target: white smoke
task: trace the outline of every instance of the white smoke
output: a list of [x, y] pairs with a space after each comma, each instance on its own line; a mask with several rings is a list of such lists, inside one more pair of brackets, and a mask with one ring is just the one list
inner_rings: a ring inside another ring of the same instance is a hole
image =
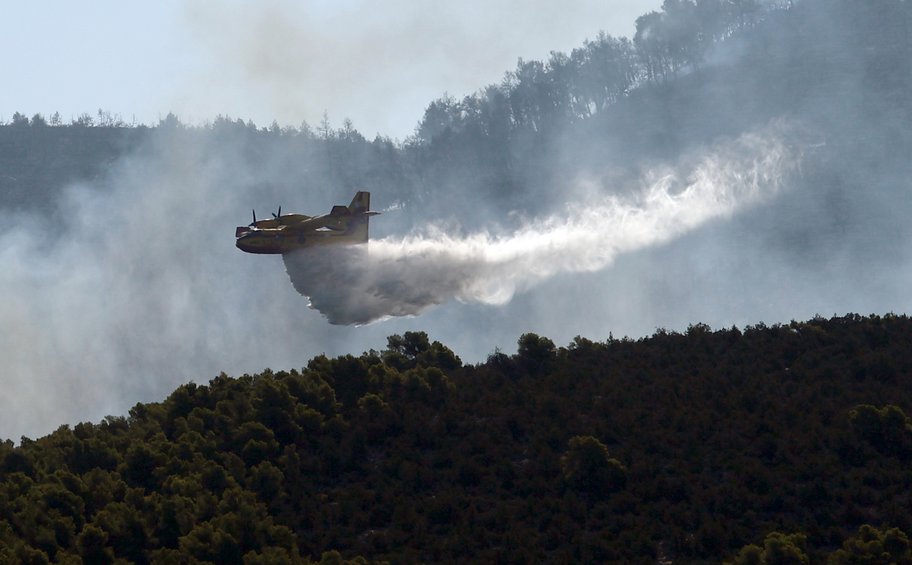
[[605, 196], [594, 202], [569, 204], [561, 216], [532, 221], [513, 234], [500, 235], [483, 232], [461, 237], [435, 229], [401, 238], [390, 237], [370, 242], [368, 246], [307, 250], [285, 255], [286, 268], [296, 289], [334, 324], [364, 324], [390, 317], [416, 315], [431, 306], [452, 300], [504, 305], [519, 291], [526, 290], [557, 274], [596, 271], [609, 266], [619, 254], [666, 242], [711, 220], [726, 217], [747, 206], [761, 202], [778, 192], [786, 175], [795, 169], [799, 160], [798, 152], [784, 143], [782, 123], [716, 145], [699, 156], [685, 160], [676, 167], [652, 172], [643, 179], [643, 188], [633, 197]]
[[[257, 184], [255, 174], [231, 148], [214, 149], [193, 132], [159, 132], [134, 154], [112, 164], [106, 176], [93, 183], [69, 187], [58, 201], [55, 217], [23, 217], [10, 212], [0, 237], [0, 290], [5, 298], [0, 304], [0, 359], [4, 359], [0, 381], [6, 394], [0, 399], [0, 439], [50, 432], [55, 426], [123, 414], [135, 403], [160, 400], [178, 385], [193, 378], [204, 382], [224, 370], [236, 373], [274, 367], [302, 366], [313, 351], [300, 355], [300, 342], [309, 335], [298, 316], [288, 315], [282, 304], [299, 298], [289, 289], [278, 262], [252, 263], [234, 247], [233, 226], [249, 215], [249, 186]], [[295, 334], [295, 343], [280, 337]]]
[[[233, 226], [248, 222], [249, 206], [267, 199], [255, 189], [271, 167], [250, 166], [238, 148], [201, 142], [194, 132], [162, 132], [133, 155], [112, 164], [108, 175], [94, 183], [71, 187], [58, 203], [57, 219], [9, 214], [0, 236], [0, 317], [3, 396], [0, 400], [0, 439], [47, 433], [59, 425], [123, 414], [137, 402], [158, 401], [188, 379], [203, 383], [223, 370], [231, 374], [304, 366], [313, 355], [355, 353], [382, 346], [389, 334], [423, 330], [453, 347], [464, 360], [479, 360], [496, 347], [509, 347], [521, 333], [535, 330], [562, 341], [580, 333], [604, 337], [609, 322], [616, 332], [641, 332], [664, 323], [680, 309], [650, 315], [635, 295], [650, 271], [618, 274], [604, 267], [644, 246], [655, 246], [774, 196], [799, 156], [782, 141], [794, 136], [777, 126], [706, 149], [704, 153], [643, 177], [638, 199], [606, 196], [568, 205], [558, 216], [531, 221], [514, 233], [478, 233], [464, 237], [438, 230], [374, 240], [365, 248], [355, 247], [299, 256], [289, 263], [294, 283], [334, 325], [329, 325], [292, 289], [277, 257], [250, 256], [234, 248]], [[572, 321], [562, 324], [551, 314], [543, 324], [535, 317], [566, 298], [548, 283], [562, 280], [558, 274], [598, 270], [612, 281], [617, 294], [627, 296], [628, 317], [594, 291], [581, 290], [589, 306], [560, 308]], [[289, 178], [283, 200], [307, 212], [351, 195], [341, 187], [333, 196], [310, 194]], [[686, 312], [687, 320], [707, 320], [710, 309]], [[396, 319], [363, 327], [348, 326], [388, 317]], [[395, 225], [394, 213], [371, 220]], [[448, 300], [451, 305], [410, 318]], [[638, 190], [618, 186], [624, 194]]]

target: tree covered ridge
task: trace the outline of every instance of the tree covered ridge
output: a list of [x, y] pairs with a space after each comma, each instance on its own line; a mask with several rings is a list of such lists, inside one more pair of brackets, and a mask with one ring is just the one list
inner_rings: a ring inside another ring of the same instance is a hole
[[[115, 158], [140, 148], [141, 142], [174, 130], [194, 130], [196, 144], [203, 140], [221, 146], [240, 144], [251, 165], [259, 170], [285, 160], [297, 162], [299, 168], [277, 180], [266, 178], [265, 183], [297, 181], [312, 186], [368, 187], [392, 201], [419, 203], [432, 212], [444, 214], [468, 192], [527, 213], [530, 203], [552, 204], [562, 196], [555, 187], [591, 168], [596, 174], [607, 164], [627, 165], [646, 157], [672, 158], [688, 144], [739, 133], [773, 118], [797, 113], [825, 130], [832, 127], [834, 142], [858, 112], [873, 129], [901, 122], [909, 113], [908, 87], [912, 82], [908, 33], [912, 12], [909, 3], [898, 0], [869, 3], [847, 0], [666, 0], [660, 9], [637, 18], [634, 38], [615, 38], [602, 33], [567, 54], [554, 51], [547, 61], [523, 60], [499, 82], [457, 99], [447, 94], [429, 103], [412, 136], [398, 144], [381, 136], [367, 141], [348, 119], [335, 129], [326, 117], [317, 125], [259, 127], [250, 121], [220, 116], [202, 126], [187, 126], [170, 113], [155, 127], [134, 127], [103, 109], [94, 117], [84, 113], [65, 125], [59, 116], [29, 118], [17, 112], [10, 123], [0, 126], [0, 190], [6, 205], [24, 207], [44, 204], [57, 188], [78, 180], [96, 180]], [[909, 144], [902, 129], [890, 148]]]
[[[665, 0], [659, 11], [652, 11], [637, 18], [635, 38], [614, 38], [602, 32], [570, 53], [552, 52], [549, 61], [519, 61], [515, 71], [507, 72], [501, 85], [492, 85], [473, 96], [466, 97], [463, 107], [456, 109], [452, 118], [471, 112], [471, 100], [482, 98], [493, 89], [501, 89], [509, 101], [515, 122], [537, 127], [536, 119], [548, 110], [537, 99], [547, 99], [553, 107], [568, 106], [579, 117], [588, 116], [615, 101], [640, 82], [665, 80], [683, 68], [699, 66], [714, 43], [726, 39], [739, 30], [751, 28], [773, 11], [792, 9], [793, 0]], [[15, 110], [8, 125], [18, 128], [72, 127], [76, 128], [95, 127], [105, 128], [142, 127], [147, 125], [125, 121], [122, 115], [99, 109], [95, 115], [83, 112], [68, 122], [56, 111], [49, 118], [38, 112], [30, 117]], [[444, 97], [430, 104], [417, 136], [428, 142], [432, 136], [425, 134], [435, 126], [433, 119], [439, 110], [446, 109], [448, 97]], [[170, 113], [158, 123], [163, 126], [181, 125], [178, 117]], [[276, 121], [267, 130], [295, 132], [295, 127], [281, 128]], [[333, 132], [325, 117], [319, 128], [323, 132]], [[311, 127], [305, 121], [297, 131], [311, 134]], [[256, 130], [256, 124], [239, 120], [240, 125]], [[216, 122], [230, 120], [221, 116]], [[353, 127], [347, 123], [343, 129]]]
[[908, 503], [912, 438], [906, 412], [912, 404], [912, 323], [907, 316], [851, 316], [715, 331], [697, 324], [682, 334], [661, 330], [644, 339], [575, 340], [564, 348], [535, 333], [522, 335], [516, 355], [496, 352], [479, 365], [463, 365], [453, 351], [419, 331], [390, 337], [387, 350], [337, 358], [315, 357], [305, 369], [213, 378], [207, 385], [185, 384], [160, 403], [138, 404], [126, 416], [62, 427], [44, 438], [0, 444], [0, 554], [5, 560], [26, 562], [261, 563], [364, 558], [397, 562], [488, 561], [773, 562], [785, 554], [800, 560], [848, 562], [868, 556], [907, 563], [912, 519]]

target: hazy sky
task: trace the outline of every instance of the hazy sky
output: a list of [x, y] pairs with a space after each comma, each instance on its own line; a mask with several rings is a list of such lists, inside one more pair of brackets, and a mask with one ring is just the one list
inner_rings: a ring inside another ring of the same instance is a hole
[[428, 102], [446, 93], [459, 97], [502, 79], [504, 72], [514, 68], [518, 59], [547, 59], [551, 50], [568, 52], [601, 31], [617, 36], [632, 37], [635, 17], [659, 7], [661, 0], [464, 0], [460, 2], [336, 0], [273, 0], [253, 1], [161, 0], [143, 3], [100, 0], [85, 4], [56, 0], [4, 3], [4, 30], [0, 37], [0, 63], [5, 79], [0, 94], [0, 120], [9, 121], [13, 113], [52, 115], [56, 111], [66, 123], [84, 112], [94, 116], [100, 108], [129, 121], [153, 124], [172, 111], [187, 123], [201, 124], [219, 115], [252, 120], [262, 127], [276, 120], [282, 125], [319, 124], [325, 111], [335, 128], [347, 117], [369, 139], [378, 133], [401, 139], [412, 133]]

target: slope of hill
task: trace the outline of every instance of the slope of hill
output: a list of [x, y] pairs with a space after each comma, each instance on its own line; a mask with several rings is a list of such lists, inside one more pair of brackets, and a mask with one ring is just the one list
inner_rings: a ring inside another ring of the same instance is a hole
[[[23, 342], [11, 342], [7, 426], [27, 412], [53, 411], [73, 401], [58, 392], [90, 386], [135, 398], [200, 360], [263, 366], [259, 359], [306, 358], [341, 341], [350, 352], [374, 326], [359, 333], [309, 332], [275, 282], [247, 267], [235, 268], [214, 226], [227, 225], [250, 201], [289, 202], [304, 197], [329, 203], [357, 188], [374, 189], [378, 208], [404, 202], [398, 229], [454, 216], [470, 226], [512, 221], [509, 210], [545, 215], [593, 185], [598, 197], [642, 189], [638, 180], [690, 152], [779, 118], [794, 122], [807, 133], [793, 141], [796, 152], [806, 152], [801, 176], [777, 200], [627, 260], [623, 277], [615, 273], [557, 282], [540, 301], [526, 297], [495, 312], [440, 316], [437, 326], [484, 349], [489, 328], [503, 333], [546, 317], [553, 331], [604, 334], [620, 325], [615, 309], [649, 328], [686, 319], [786, 319], [814, 311], [907, 309], [910, 199], [911, 3], [892, 0], [872, 4], [853, 0], [784, 2], [759, 16], [744, 10], [762, 3], [667, 1], [662, 12], [645, 15], [632, 42], [602, 37], [549, 62], [522, 62], [502, 83], [460, 100], [442, 99], [430, 105], [415, 138], [399, 145], [378, 137], [370, 142], [348, 125], [337, 130], [261, 128], [219, 117], [210, 127], [185, 128], [172, 117], [157, 128], [50, 126], [39, 119], [0, 126], [2, 209], [55, 211], [61, 190], [75, 180], [118, 197], [72, 208], [73, 221], [38, 235], [75, 235], [64, 248], [37, 236], [15, 218], [4, 227], [5, 282], [24, 296], [9, 325], [23, 331]], [[182, 385], [161, 403], [137, 404], [127, 416], [63, 427], [41, 439], [0, 444], [0, 561], [293, 563], [322, 557], [414, 561], [752, 562], [786, 556], [840, 562], [872, 557], [908, 563], [910, 460], [910, 323], [906, 316], [856, 316], [714, 331], [699, 324], [684, 332], [601, 342], [580, 338], [558, 349], [549, 339], [525, 333], [515, 356], [495, 353], [485, 363], [464, 366], [448, 348], [417, 331], [391, 337], [385, 352], [313, 358], [303, 370], [216, 378], [206, 385]], [[738, 6], [723, 26], [705, 14], [693, 21], [687, 7]], [[112, 288], [113, 307], [91, 298], [98, 288]], [[88, 264], [82, 281], [64, 276]]]
[[887, 536], [895, 558], [909, 559], [906, 532], [912, 531], [907, 467], [912, 455], [912, 428], [903, 410], [912, 406], [912, 321], [905, 316], [853, 316], [715, 331], [698, 324], [683, 334], [661, 331], [646, 339], [594, 342], [579, 338], [565, 348], [535, 334], [522, 335], [516, 355], [494, 354], [483, 364], [465, 367], [447, 347], [419, 332], [390, 337], [388, 349], [355, 357], [313, 358], [304, 370], [217, 378], [204, 385], [182, 385], [161, 403], [137, 404], [127, 417], [61, 427], [48, 437], [0, 446], [0, 552], [6, 558], [34, 562], [109, 562], [116, 557], [135, 562], [261, 563], [294, 561], [338, 551], [343, 557], [402, 562], [439, 561], [712, 562], [785, 548], [818, 561], [840, 549]]

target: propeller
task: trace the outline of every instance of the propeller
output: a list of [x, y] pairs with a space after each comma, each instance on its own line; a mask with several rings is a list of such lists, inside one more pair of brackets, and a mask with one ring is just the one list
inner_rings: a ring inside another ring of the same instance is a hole
[[256, 227], [256, 223], [257, 221], [255, 213], [255, 209], [252, 210], [253, 215], [253, 219], [252, 223], [249, 224], [249, 227]]
[[274, 213], [272, 214], [274, 218], [274, 219], [278, 220], [280, 218], [281, 214], [281, 206], [279, 206], [278, 209], [278, 213]]

